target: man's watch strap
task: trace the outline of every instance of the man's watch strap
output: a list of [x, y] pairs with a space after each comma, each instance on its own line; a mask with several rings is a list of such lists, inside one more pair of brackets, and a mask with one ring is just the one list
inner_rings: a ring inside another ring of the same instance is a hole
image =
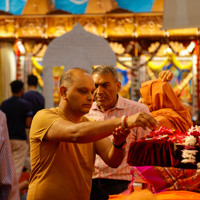
[[118, 149], [124, 149], [125, 148], [127, 144], [126, 139], [122, 144], [118, 145], [114, 144], [114, 143], [113, 141], [113, 146]]

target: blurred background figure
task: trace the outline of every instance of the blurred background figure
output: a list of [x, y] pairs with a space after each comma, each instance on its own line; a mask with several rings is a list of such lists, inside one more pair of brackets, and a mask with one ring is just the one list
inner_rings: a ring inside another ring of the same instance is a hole
[[200, 112], [199, 110], [197, 118], [194, 122], [194, 125], [196, 125], [200, 126]]
[[3, 200], [18, 200], [20, 199], [19, 194], [19, 190], [18, 183], [17, 179], [16, 172], [12, 156], [12, 154], [9, 139], [6, 116], [1, 110], [0, 112], [0, 159], [0, 199]]
[[159, 126], [156, 128], [158, 129], [162, 126], [164, 126], [169, 129], [177, 129], [185, 133], [193, 124], [190, 111], [184, 106], [173, 90], [170, 84], [165, 81], [170, 81], [173, 76], [173, 75], [169, 70], [167, 71], [163, 71], [160, 76], [160, 73], [158, 79], [147, 81], [143, 83], [142, 84], [140, 89], [141, 97], [138, 101], [147, 105], [150, 111], [152, 116], [159, 122]]
[[24, 91], [24, 84], [23, 82], [19, 80], [14, 80], [16, 81], [11, 82], [10, 86], [11, 86], [12, 97], [2, 102], [0, 109], [6, 114], [7, 119], [7, 123], [10, 141], [12, 153], [18, 179], [19, 179], [23, 168], [25, 159], [27, 155], [28, 147], [27, 138], [25, 129], [26, 127], [30, 127], [32, 120], [33, 113], [31, 109], [31, 105], [26, 100], [22, 98]]
[[27, 100], [29, 103], [30, 101], [31, 107], [32, 105], [33, 117], [36, 113], [36, 112], [44, 108], [44, 105], [45, 101], [43, 95], [37, 91], [38, 79], [37, 77], [32, 74], [30, 75], [28, 75], [28, 82], [27, 80], [28, 86], [28, 90], [25, 94], [24, 92], [23, 98]]
[[[31, 105], [31, 108], [33, 112], [33, 117], [39, 110], [44, 109], [44, 105], [45, 101], [43, 96], [37, 89], [38, 83], [38, 79], [36, 75], [31, 74], [29, 75], [28, 76], [27, 82], [28, 86], [28, 91], [24, 93], [23, 98], [28, 101]], [[30, 154], [28, 150], [28, 154], [25, 160], [25, 168], [29, 171], [31, 170], [30, 159]], [[28, 145], [29, 143], [29, 135], [30, 129], [28, 128], [27, 127], [26, 132], [28, 140]]]

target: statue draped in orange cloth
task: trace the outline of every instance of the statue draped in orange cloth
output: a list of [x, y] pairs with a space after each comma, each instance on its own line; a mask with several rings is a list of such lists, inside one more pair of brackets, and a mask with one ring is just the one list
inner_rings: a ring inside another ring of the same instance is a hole
[[148, 81], [142, 83], [140, 90], [141, 96], [141, 100], [140, 98], [139, 102], [144, 103], [148, 106], [152, 116], [159, 122], [159, 126], [157, 128], [158, 130], [161, 126], [165, 126], [166, 128], [173, 129], [178, 129], [182, 132], [186, 132], [193, 124], [191, 118], [191, 116], [189, 112], [184, 106], [174, 92], [170, 84], [159, 79]]

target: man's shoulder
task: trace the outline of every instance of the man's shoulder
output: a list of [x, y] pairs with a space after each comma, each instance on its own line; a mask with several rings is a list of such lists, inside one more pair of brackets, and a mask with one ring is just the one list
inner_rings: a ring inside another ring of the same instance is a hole
[[36, 97], [38, 96], [42, 98], [44, 98], [44, 97], [40, 92], [32, 90], [29, 90], [31, 91], [26, 91], [28, 92], [24, 93], [24, 98], [31, 97], [37, 96]]
[[120, 104], [123, 105], [124, 109], [131, 109], [139, 111], [137, 112], [142, 111], [149, 112], [149, 109], [146, 105], [133, 100], [124, 98], [122, 97], [120, 97], [119, 100]]
[[147, 106], [143, 104], [133, 100], [122, 97], [119, 98], [120, 103], [123, 103], [129, 105], [142, 107], [146, 107]]
[[12, 100], [12, 96], [11, 98], [5, 99], [2, 103], [1, 105], [4, 105], [8, 103]]
[[19, 98], [18, 101], [24, 104], [26, 104], [30, 105], [29, 101], [27, 101], [27, 100], [23, 98]]
[[55, 108], [51, 108], [49, 109], [44, 109], [40, 110], [34, 115], [33, 119], [32, 124], [45, 124], [45, 123], [47, 124], [56, 119], [62, 118], [61, 117], [58, 112], [57, 112]]
[[52, 114], [58, 114], [58, 113], [56, 108], [45, 108], [47, 109], [42, 109], [37, 112], [35, 116], [41, 115]]
[[90, 118], [95, 118], [100, 114], [101, 116], [102, 113], [98, 107], [97, 103], [95, 102], [93, 102], [92, 106], [88, 113], [84, 115], [87, 116], [85, 117], [92, 119]]
[[21, 98], [19, 98], [18, 101], [18, 106], [21, 107], [22, 107], [26, 110], [32, 111], [32, 107], [30, 102], [28, 100]]
[[96, 121], [94, 118], [89, 117], [86, 115], [87, 116], [83, 116], [83, 120], [84, 122], [89, 121], [91, 122]]
[[18, 99], [20, 99], [15, 97], [11, 97], [3, 101], [0, 108], [4, 111], [4, 109], [10, 109], [11, 106], [14, 105], [19, 102]]

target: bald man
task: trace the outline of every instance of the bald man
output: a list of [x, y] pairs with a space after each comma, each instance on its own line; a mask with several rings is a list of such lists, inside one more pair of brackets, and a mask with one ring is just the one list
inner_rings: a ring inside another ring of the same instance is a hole
[[[93, 94], [95, 87], [92, 77], [84, 70], [78, 68], [74, 68], [65, 72], [61, 78], [60, 83], [60, 102], [58, 107], [49, 109], [44, 109], [38, 112], [35, 116], [32, 123], [30, 133], [31, 167], [31, 173], [27, 199], [32, 200], [52, 199], [61, 200], [71, 199], [76, 200], [88, 200], [90, 196], [94, 163], [96, 154], [100, 155], [103, 160], [110, 166], [115, 168], [119, 166], [124, 157], [124, 148], [119, 148], [125, 141], [129, 133], [128, 129], [134, 127], [140, 126], [145, 129], [147, 127], [151, 129], [158, 124], [151, 116], [145, 113], [139, 113], [135, 115], [122, 117], [103, 121], [94, 121], [83, 116], [90, 111], [93, 101]], [[113, 142], [105, 137], [113, 134]]]

